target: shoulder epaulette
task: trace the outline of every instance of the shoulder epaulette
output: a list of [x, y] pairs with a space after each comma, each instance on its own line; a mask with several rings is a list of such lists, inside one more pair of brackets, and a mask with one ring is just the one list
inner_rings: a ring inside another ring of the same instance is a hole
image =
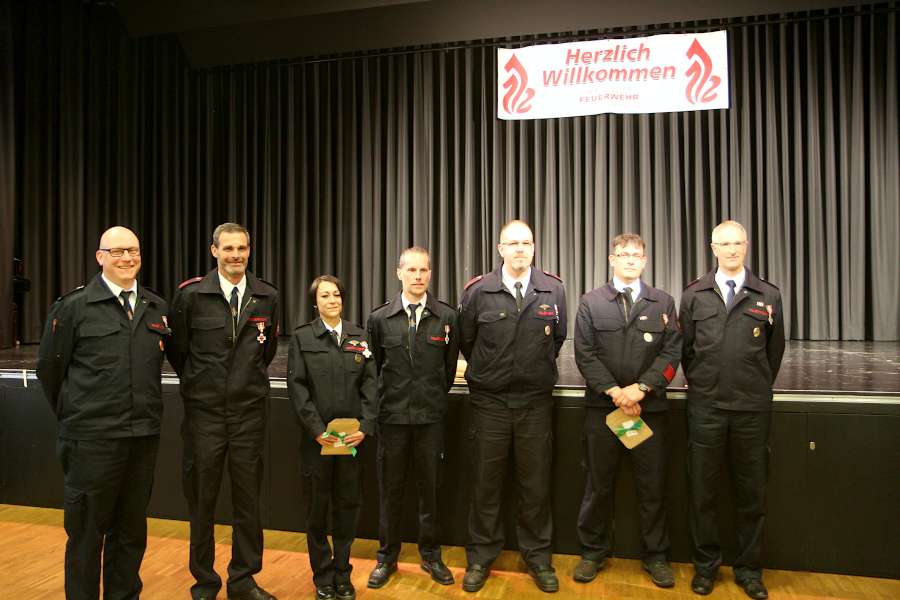
[[548, 276], [552, 278], [557, 280], [562, 283], [562, 278], [557, 275], [553, 273], [546, 271], [541, 270], [543, 273]]
[[57, 302], [62, 300], [67, 297], [85, 288], [85, 285], [81, 285], [63, 294], [57, 298]]
[[437, 302], [442, 305], [454, 311], [456, 311], [456, 307], [452, 306], [443, 300], [437, 299]]
[[182, 289], [192, 284], [200, 282], [203, 278], [203, 276], [199, 276], [192, 278], [185, 281], [179, 284], [178, 289]]
[[256, 277], [257, 281], [261, 282], [271, 287], [276, 290], [278, 289], [277, 286], [266, 280], [257, 276]]
[[761, 282], [762, 282], [774, 288], [780, 292], [780, 289], [774, 284], [768, 281], [761, 278], [759, 278]]
[[697, 283], [702, 277], [702, 275], [701, 275], [689, 283], [684, 289], [687, 289], [691, 287]]
[[475, 277], [474, 277], [467, 282], [464, 286], [466, 290], [474, 284], [483, 279], [484, 275], [479, 275]]
[[383, 303], [372, 308], [371, 312], [375, 313], [374, 312], [381, 309], [390, 304], [390, 300], [384, 302]]

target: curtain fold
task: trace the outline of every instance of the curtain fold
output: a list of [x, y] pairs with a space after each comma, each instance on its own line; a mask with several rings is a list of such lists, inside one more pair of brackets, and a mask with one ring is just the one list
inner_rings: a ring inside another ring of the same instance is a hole
[[13, 57], [14, 43], [12, 24], [12, 8], [10, 0], [0, 0], [0, 349], [14, 345], [16, 338], [13, 319], [13, 272], [14, 236], [16, 217], [15, 207], [16, 187], [16, 132], [14, 87], [15, 83], [15, 73]]
[[[639, 232], [650, 244], [646, 280], [679, 296], [684, 286], [715, 265], [708, 243], [712, 227], [727, 217], [743, 222], [750, 236], [749, 267], [782, 289], [789, 337], [796, 339], [899, 340], [898, 297], [900, 174], [896, 3], [764, 18], [682, 24], [684, 32], [721, 25], [730, 33], [730, 110], [644, 115], [607, 115], [510, 123], [496, 119], [496, 40], [486, 44], [296, 62], [283, 61], [203, 71], [190, 70], [172, 38], [127, 39], [113, 10], [95, 4], [34, 2], [26, 9], [27, 26], [44, 35], [28, 36], [23, 93], [30, 99], [15, 122], [26, 130], [23, 164], [15, 166], [24, 188], [17, 205], [26, 224], [20, 234], [36, 285], [27, 302], [26, 339], [35, 342], [51, 299], [96, 271], [92, 253], [101, 229], [116, 222], [134, 227], [145, 247], [142, 281], [169, 296], [180, 281], [211, 269], [209, 235], [216, 224], [231, 219], [248, 225], [252, 238], [251, 269], [280, 288], [285, 331], [312, 317], [307, 285], [317, 274], [330, 272], [346, 282], [345, 316], [358, 322], [400, 288], [394, 272], [398, 253], [411, 244], [425, 245], [433, 252], [433, 294], [453, 304], [467, 279], [496, 267], [498, 228], [511, 217], [531, 222], [537, 242], [536, 265], [563, 277], [573, 312], [582, 293], [607, 281], [608, 242], [621, 231]], [[511, 44], [542, 41], [537, 37], [506, 41]], [[620, 31], [598, 31], [596, 37], [624, 34]]]

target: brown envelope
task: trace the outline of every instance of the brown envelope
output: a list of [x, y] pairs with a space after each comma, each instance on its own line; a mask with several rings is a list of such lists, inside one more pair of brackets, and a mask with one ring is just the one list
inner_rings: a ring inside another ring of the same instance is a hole
[[[360, 424], [358, 420], [354, 418], [335, 418], [326, 427], [327, 432], [351, 434], [359, 430]], [[353, 455], [352, 448], [341, 444], [333, 446], [322, 446], [320, 455]]]
[[652, 431], [646, 423], [639, 417], [634, 417], [626, 415], [621, 408], [617, 408], [606, 416], [606, 424], [610, 429], [628, 449], [632, 449], [653, 435]]

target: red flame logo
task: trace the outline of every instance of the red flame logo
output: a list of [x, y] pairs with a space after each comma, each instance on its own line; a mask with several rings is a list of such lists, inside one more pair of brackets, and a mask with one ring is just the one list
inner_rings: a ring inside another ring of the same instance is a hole
[[721, 78], [712, 74], [712, 62], [710, 57], [695, 37], [686, 54], [688, 58], [694, 60], [685, 73], [691, 78], [686, 89], [686, 97], [691, 104], [712, 102], [718, 95], [714, 90], [721, 84]]
[[504, 66], [505, 70], [510, 74], [509, 78], [503, 83], [503, 88], [507, 90], [503, 98], [503, 107], [506, 112], [510, 114], [516, 113], [520, 114], [528, 112], [532, 108], [530, 103], [535, 93], [534, 89], [527, 87], [528, 81], [527, 73], [522, 65], [514, 53]]

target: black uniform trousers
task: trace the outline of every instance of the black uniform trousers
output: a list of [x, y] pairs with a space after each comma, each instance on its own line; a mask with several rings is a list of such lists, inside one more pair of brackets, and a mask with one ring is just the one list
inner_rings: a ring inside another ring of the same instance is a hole
[[718, 533], [717, 501], [722, 471], [722, 460], [728, 458], [735, 499], [736, 517], [737, 554], [733, 566], [736, 579], [743, 580], [762, 577], [760, 559], [765, 518], [765, 493], [769, 455], [768, 441], [771, 417], [771, 411], [738, 411], [721, 409], [688, 400], [688, 468], [691, 512], [690, 525], [694, 546], [693, 560], [696, 572], [712, 578], [723, 561]]
[[380, 423], [379, 428], [377, 458], [380, 499], [379, 523], [380, 545], [376, 561], [391, 564], [397, 562], [401, 547], [401, 518], [408, 465], [413, 462], [418, 500], [419, 530], [418, 535], [418, 548], [423, 561], [441, 560], [441, 549], [439, 541], [438, 515], [439, 488], [442, 477], [444, 438], [444, 423], [413, 425], [401, 425]]
[[630, 453], [642, 535], [643, 557], [645, 561], [665, 560], [670, 546], [664, 500], [666, 484], [667, 447], [666, 442], [667, 412], [642, 413], [641, 417], [653, 432], [652, 436], [631, 450], [626, 448], [606, 424], [606, 416], [615, 409], [587, 407], [583, 435], [584, 468], [586, 472], [585, 490], [580, 509], [577, 528], [583, 558], [599, 562], [611, 555], [611, 525], [614, 520], [614, 505], [617, 469], [623, 453]]
[[[321, 456], [321, 446], [312, 438], [305, 436], [301, 443], [301, 469], [303, 477], [303, 492], [306, 502], [306, 533], [310, 564], [313, 571], [313, 580], [316, 587], [349, 583], [352, 566], [350, 562], [350, 552], [356, 533], [361, 507], [361, 462], [366, 440], [357, 447], [357, 456], [343, 455]], [[333, 549], [328, 540], [329, 512], [331, 517]]]
[[103, 597], [107, 600], [138, 599], [142, 588], [139, 570], [146, 547], [147, 535], [146, 514], [152, 488], [159, 441], [158, 435], [127, 438], [88, 440], [58, 439], [57, 452], [64, 475], [64, 524], [68, 537], [65, 554], [65, 591], [67, 600], [95, 600], [99, 598], [102, 555]]
[[551, 565], [552, 515], [550, 505], [553, 406], [549, 391], [547, 398], [521, 408], [510, 408], [499, 400], [479, 397], [474, 392], [470, 432], [472, 488], [469, 517], [469, 530], [470, 542], [466, 548], [468, 565], [489, 566], [501, 552], [504, 543], [503, 524], [501, 516], [502, 488], [507, 475], [508, 459], [513, 458], [515, 476], [518, 486], [518, 508], [517, 537], [519, 550], [527, 564], [534, 567]]
[[195, 414], [186, 414], [182, 428], [184, 443], [183, 482], [190, 515], [190, 570], [196, 581], [191, 590], [192, 596], [213, 595], [221, 588], [221, 579], [214, 569], [215, 552], [214, 533], [215, 510], [225, 465], [229, 468], [233, 512], [232, 521], [232, 556], [228, 568], [227, 588], [234, 592], [246, 591], [257, 586], [252, 576], [262, 569], [263, 537], [260, 513], [260, 496], [263, 474], [264, 416], [239, 423], [232, 423]]

